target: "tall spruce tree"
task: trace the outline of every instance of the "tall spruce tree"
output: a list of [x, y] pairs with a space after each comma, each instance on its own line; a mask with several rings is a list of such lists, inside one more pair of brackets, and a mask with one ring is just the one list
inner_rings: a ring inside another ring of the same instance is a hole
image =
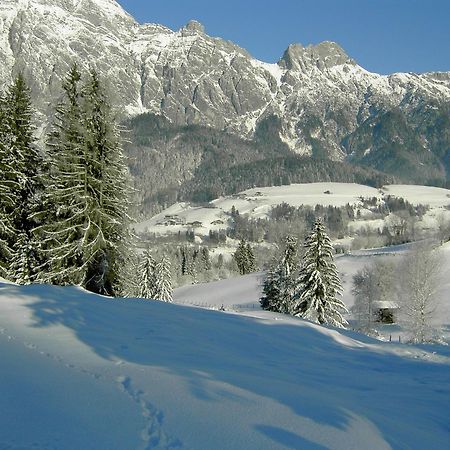
[[[8, 278], [21, 284], [27, 284], [35, 280], [37, 271], [38, 245], [33, 236], [32, 231], [36, 224], [33, 218], [33, 213], [37, 209], [42, 191], [42, 169], [44, 165], [44, 160], [36, 145], [32, 120], [33, 111], [30, 92], [23, 75], [19, 74], [8, 89], [2, 103], [2, 119], [1, 132], [3, 141], [1, 145], [2, 159], [2, 170], [9, 171], [1, 174], [2, 194], [2, 213], [8, 215], [6, 225], [2, 227], [7, 236], [9, 229], [9, 245], [3, 246], [3, 252], [10, 253], [9, 263], [4, 266], [7, 271]], [[14, 243], [10, 242], [12, 236]]]
[[205, 271], [207, 271], [211, 270], [212, 266], [209, 252], [208, 247], [203, 247], [201, 250], [201, 257], [203, 269]]
[[246, 249], [247, 269], [247, 273], [251, 273], [256, 271], [257, 269], [256, 262], [256, 258], [250, 243], [247, 243]]
[[169, 259], [165, 254], [157, 264], [155, 270], [155, 288], [153, 293], [154, 299], [166, 302], [172, 302], [172, 293], [171, 268], [171, 264]]
[[240, 274], [243, 275], [248, 274], [256, 270], [256, 260], [252, 249], [250, 245], [245, 240], [241, 240], [233, 256], [237, 266]]
[[343, 315], [347, 310], [343, 302], [336, 297], [341, 294], [343, 290], [333, 258], [333, 250], [330, 239], [327, 234], [321, 219], [317, 219], [311, 233], [306, 239], [304, 246], [306, 250], [302, 260], [297, 281], [298, 285], [296, 293], [294, 297], [296, 302], [295, 314], [319, 324], [328, 324], [337, 327], [344, 327], [348, 324]]
[[246, 248], [246, 244], [244, 240], [241, 240], [238, 245], [237, 249], [233, 255], [235, 261], [240, 274], [242, 275], [247, 273], [247, 265]]
[[6, 278], [13, 254], [13, 245], [17, 231], [15, 227], [13, 218], [15, 209], [19, 203], [20, 194], [20, 173], [17, 172], [12, 152], [13, 144], [13, 136], [7, 118], [7, 107], [5, 98], [0, 95], [0, 277]]
[[35, 230], [42, 236], [49, 264], [44, 280], [59, 284], [79, 284], [94, 292], [106, 295], [115, 295], [120, 292], [121, 270], [127, 250], [129, 237], [128, 226], [128, 180], [118, 132], [104, 88], [95, 71], [91, 71], [85, 84], [80, 87], [82, 77], [76, 66], [72, 66], [63, 86], [64, 97], [57, 109], [53, 129], [49, 137], [49, 151], [53, 161], [54, 173], [50, 180], [46, 202], [51, 215], [55, 219]]
[[43, 221], [43, 225], [35, 229], [35, 234], [41, 238], [46, 259], [41, 269], [40, 277], [42, 281], [57, 284], [82, 284], [86, 271], [85, 260], [83, 259], [84, 229], [89, 220], [89, 197], [88, 158], [85, 140], [84, 120], [80, 87], [81, 74], [76, 65], [73, 65], [63, 83], [63, 98], [56, 108], [52, 129], [48, 137], [48, 151], [51, 161], [51, 171], [46, 183], [45, 207], [35, 215]]
[[286, 236], [285, 241], [283, 255], [281, 259], [275, 267], [268, 271], [263, 287], [263, 297], [260, 299], [261, 307], [267, 310], [288, 314], [293, 314], [293, 299], [295, 288], [295, 273], [298, 263], [298, 258], [297, 254], [298, 248], [298, 243], [296, 238], [292, 236]]
[[142, 261], [139, 267], [139, 298], [150, 299], [154, 298], [156, 289], [156, 264], [155, 260], [152, 256], [148, 250], [143, 253]]
[[128, 174], [120, 141], [120, 136], [107, 97], [105, 88], [100, 81], [97, 73], [92, 69], [88, 81], [84, 89], [85, 111], [85, 121], [87, 152], [89, 156], [88, 171], [90, 182], [88, 188], [90, 192], [91, 204], [90, 221], [87, 228], [87, 235], [90, 239], [90, 244], [86, 249], [85, 259], [87, 266], [85, 285], [91, 291], [108, 295], [114, 295], [121, 280], [121, 265], [130, 243], [130, 236], [128, 225], [130, 221], [128, 214], [130, 192], [128, 178]]

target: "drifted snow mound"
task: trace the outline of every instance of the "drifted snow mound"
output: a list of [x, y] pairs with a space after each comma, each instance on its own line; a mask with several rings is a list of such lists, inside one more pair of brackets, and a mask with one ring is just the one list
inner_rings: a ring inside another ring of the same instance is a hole
[[450, 352], [444, 347], [423, 348], [383, 343], [352, 333], [317, 326], [301, 320], [266, 312], [258, 312], [255, 317], [151, 301], [131, 299], [111, 299], [90, 294], [78, 288], [38, 286], [21, 287], [0, 283], [0, 449], [76, 449], [115, 450], [183, 448], [188, 449], [402, 449], [447, 448], [450, 437], [448, 407], [450, 388]]

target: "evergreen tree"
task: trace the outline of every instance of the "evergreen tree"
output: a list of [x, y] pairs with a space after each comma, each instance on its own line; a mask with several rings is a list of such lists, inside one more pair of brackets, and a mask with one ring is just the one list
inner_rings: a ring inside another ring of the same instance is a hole
[[[6, 255], [10, 254], [9, 264], [2, 263], [4, 270], [8, 269], [8, 276], [11, 280], [23, 283], [29, 283], [35, 280], [37, 270], [36, 265], [38, 245], [33, 238], [32, 231], [36, 224], [32, 216], [39, 203], [39, 197], [42, 191], [42, 177], [41, 170], [44, 165], [43, 158], [36, 145], [34, 135], [34, 127], [32, 123], [32, 108], [30, 91], [22, 74], [19, 74], [8, 89], [4, 98], [1, 103], [1, 115], [2, 123], [0, 132], [2, 141], [0, 148], [2, 159], [2, 169], [0, 194], [2, 198], [2, 215], [8, 217], [0, 231], [6, 237], [1, 239], [2, 254]], [[14, 272], [19, 267], [17, 261], [21, 261], [20, 266], [27, 267], [28, 276]]]
[[7, 118], [7, 110], [5, 98], [0, 97], [0, 277], [8, 277], [8, 271], [13, 253], [13, 245], [17, 231], [15, 227], [13, 218], [15, 209], [19, 203], [20, 194], [20, 173], [17, 172], [12, 153], [13, 143], [13, 136]]
[[141, 276], [142, 276], [141, 269], [143, 261], [142, 260], [142, 256], [138, 255], [136, 251], [129, 251], [126, 256], [123, 267], [122, 272], [120, 290], [118, 293], [119, 296], [127, 298], [135, 298], [140, 297], [141, 283], [142, 283]]
[[246, 245], [244, 240], [241, 240], [238, 245], [237, 249], [233, 255], [235, 261], [240, 274], [245, 274], [247, 266], [246, 265]]
[[180, 250], [180, 258], [181, 260], [180, 265], [181, 271], [181, 275], [186, 275], [188, 272], [188, 249], [186, 246], [182, 246]]
[[86, 288], [94, 292], [110, 295], [115, 295], [117, 286], [120, 282], [121, 266], [124, 256], [128, 249], [131, 237], [128, 230], [130, 219], [127, 213], [129, 202], [128, 174], [120, 142], [119, 132], [108, 101], [105, 90], [95, 71], [91, 71], [89, 79], [84, 91], [85, 103], [85, 121], [87, 152], [90, 157], [90, 163], [87, 168], [90, 180], [89, 186], [91, 203], [90, 223], [88, 225], [86, 235], [90, 237], [90, 245], [86, 247], [84, 256], [87, 267], [85, 282]]
[[195, 252], [188, 258], [187, 270], [186, 272], [191, 278], [191, 284], [196, 284], [198, 283], [197, 272], [197, 262]]
[[49, 185], [46, 203], [54, 220], [36, 229], [37, 233], [43, 236], [43, 244], [50, 264], [43, 280], [61, 284], [80, 284], [94, 292], [107, 295], [115, 295], [120, 292], [121, 270], [125, 260], [130, 236], [128, 230], [128, 181], [118, 132], [104, 88], [95, 71], [91, 72], [85, 86], [80, 90], [81, 75], [75, 65], [69, 73], [63, 86], [64, 98], [58, 107], [52, 132], [49, 137], [50, 153], [53, 161], [54, 173]]
[[155, 298], [156, 284], [156, 263], [149, 251], [144, 251], [143, 258], [141, 264], [139, 268], [139, 297], [141, 298], [150, 299]]
[[211, 270], [212, 266], [211, 262], [210, 257], [209, 251], [207, 247], [203, 247], [201, 251], [202, 262], [203, 268], [206, 272], [207, 271]]
[[170, 261], [166, 255], [164, 255], [160, 262], [156, 265], [155, 270], [155, 287], [153, 295], [155, 299], [167, 302], [172, 302], [172, 293], [171, 270], [171, 266]]
[[342, 314], [347, 311], [343, 302], [336, 297], [342, 293], [342, 287], [333, 258], [333, 250], [330, 239], [326, 233], [321, 219], [317, 219], [311, 233], [307, 238], [304, 245], [306, 250], [301, 265], [297, 282], [298, 286], [295, 296], [295, 314], [319, 324], [327, 324], [338, 327], [343, 327], [348, 324]]
[[278, 264], [272, 269], [268, 271], [263, 287], [263, 296], [260, 301], [262, 308], [267, 310], [289, 314], [293, 314], [293, 298], [295, 286], [294, 277], [298, 262], [297, 257], [298, 243], [296, 238], [288, 235], [285, 239], [285, 243], [283, 255]]
[[33, 247], [32, 242], [26, 234], [27, 233], [22, 232], [17, 237], [16, 243], [13, 249], [14, 250], [9, 271], [13, 275], [12, 277], [16, 283], [23, 285], [31, 284], [35, 280], [38, 263], [35, 257], [35, 251]]
[[256, 271], [257, 270], [256, 263], [256, 259], [252, 248], [249, 243], [247, 243], [246, 250], [247, 269], [247, 273], [251, 273]]
[[46, 259], [41, 269], [40, 277], [42, 281], [58, 284], [82, 284], [86, 271], [85, 262], [83, 256], [83, 244], [89, 242], [85, 239], [84, 226], [90, 222], [89, 211], [90, 202], [89, 195], [88, 158], [85, 140], [84, 120], [82, 108], [82, 99], [80, 89], [81, 74], [76, 65], [73, 65], [63, 83], [63, 99], [57, 107], [51, 132], [48, 137], [48, 151], [51, 161], [51, 170], [46, 182], [46, 193], [43, 204], [46, 206], [36, 214], [37, 218], [43, 221], [43, 225], [38, 227], [34, 231], [36, 235], [41, 238], [43, 249]]
[[244, 239], [240, 241], [234, 254], [234, 258], [240, 274], [243, 275], [248, 274], [256, 270], [256, 262], [254, 254], [252, 249], [250, 245], [249, 246]]

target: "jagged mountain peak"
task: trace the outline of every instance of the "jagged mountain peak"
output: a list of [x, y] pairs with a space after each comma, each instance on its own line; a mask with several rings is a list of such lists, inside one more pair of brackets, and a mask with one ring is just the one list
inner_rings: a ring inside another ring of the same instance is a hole
[[13, 10], [20, 11], [33, 9], [37, 9], [48, 14], [53, 9], [61, 9], [70, 14], [80, 14], [84, 16], [88, 16], [93, 13], [101, 12], [105, 16], [126, 18], [135, 21], [115, 0], [2, 0], [0, 7], [0, 10]]
[[200, 33], [204, 34], [205, 32], [205, 28], [203, 24], [196, 20], [191, 20], [180, 30], [186, 32]]
[[279, 63], [283, 67], [289, 70], [306, 70], [310, 67], [314, 66], [320, 69], [329, 68], [339, 65], [346, 64], [356, 64], [337, 43], [329, 41], [325, 41], [315, 45], [302, 46], [304, 45], [297, 43], [289, 45]]

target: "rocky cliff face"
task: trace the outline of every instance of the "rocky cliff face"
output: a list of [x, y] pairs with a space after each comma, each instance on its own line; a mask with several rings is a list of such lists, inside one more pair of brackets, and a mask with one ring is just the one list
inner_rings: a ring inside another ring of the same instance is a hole
[[[449, 121], [450, 89], [450, 73], [380, 75], [368, 72], [358, 65], [336, 43], [328, 42], [306, 47], [296, 44], [290, 46], [277, 64], [268, 64], [254, 59], [243, 49], [228, 41], [208, 36], [200, 23], [193, 21], [177, 32], [156, 24], [140, 25], [113, 0], [2, 0], [0, 10], [0, 84], [5, 85], [21, 69], [31, 83], [36, 106], [44, 117], [50, 113], [49, 105], [59, 94], [61, 80], [72, 62], [76, 61], [83, 66], [94, 65], [114, 85], [115, 102], [123, 115], [135, 115], [145, 112], [161, 114], [177, 125], [201, 124], [251, 139], [260, 122], [273, 115], [281, 119], [277, 133], [293, 152], [303, 155], [323, 156], [339, 160], [347, 159], [371, 165], [378, 148], [379, 137], [374, 131], [392, 110], [398, 113], [404, 126], [401, 137], [393, 129], [389, 139], [400, 140], [401, 152], [416, 152], [414, 163], [420, 164], [433, 154], [429, 177], [445, 177], [447, 153], [450, 149], [450, 136], [439, 138], [440, 131], [432, 131], [423, 123], [438, 114], [441, 126]], [[416, 133], [421, 125], [425, 129], [406, 145], [404, 133]]]

